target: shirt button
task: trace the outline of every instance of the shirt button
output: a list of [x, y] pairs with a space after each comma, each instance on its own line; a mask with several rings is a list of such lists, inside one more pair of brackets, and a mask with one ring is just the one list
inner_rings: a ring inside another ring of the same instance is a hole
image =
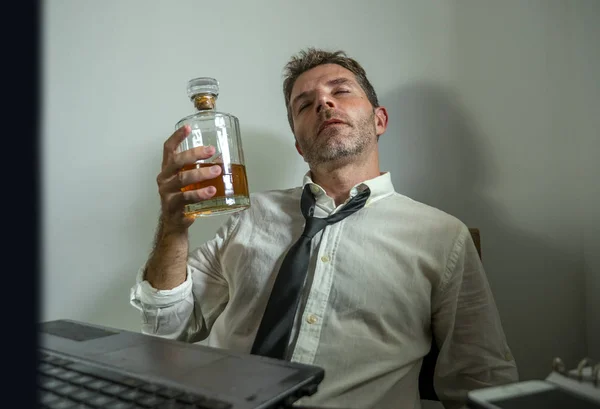
[[314, 314], [310, 314], [306, 319], [306, 321], [310, 324], [315, 324], [318, 320], [318, 319]]
[[506, 352], [505, 355], [506, 362], [507, 361], [512, 361], [513, 359], [512, 354], [510, 352]]
[[325, 255], [321, 257], [321, 261], [324, 263], [326, 263], [330, 261], [329, 257]]
[[358, 192], [357, 189], [358, 188], [352, 188], [350, 192], [350, 197], [352, 197], [356, 196]]
[[314, 185], [311, 185], [310, 189], [312, 193], [316, 195], [317, 194], [318, 194], [320, 190], [319, 190], [318, 186]]

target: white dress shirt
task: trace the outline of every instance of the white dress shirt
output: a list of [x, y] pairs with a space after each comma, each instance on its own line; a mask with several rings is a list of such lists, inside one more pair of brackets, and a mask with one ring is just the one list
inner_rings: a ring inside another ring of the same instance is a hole
[[[394, 191], [389, 172], [364, 182], [372, 192], [364, 208], [337, 223], [328, 226], [313, 239], [308, 278], [288, 353], [290, 360], [324, 367], [325, 377], [316, 394], [301, 400], [300, 404], [365, 409], [420, 408], [418, 377], [423, 357], [429, 352], [433, 336], [440, 348], [434, 383], [438, 396], [446, 408], [463, 408], [468, 390], [517, 381], [517, 368], [505, 338], [498, 312], [482, 265], [468, 228], [456, 218], [437, 209], [413, 200]], [[302, 187], [252, 194], [250, 209], [232, 215], [209, 241], [189, 253], [186, 282], [171, 290], [155, 290], [143, 277], [144, 266], [139, 270], [130, 297], [131, 304], [142, 312], [142, 333], [246, 352], [250, 351], [279, 268], [288, 249], [302, 233], [304, 221], [299, 205]], [[306, 174], [304, 184], [309, 183], [316, 198], [315, 216], [323, 218], [341, 208]], [[361, 188], [360, 184], [351, 190], [351, 197]]]

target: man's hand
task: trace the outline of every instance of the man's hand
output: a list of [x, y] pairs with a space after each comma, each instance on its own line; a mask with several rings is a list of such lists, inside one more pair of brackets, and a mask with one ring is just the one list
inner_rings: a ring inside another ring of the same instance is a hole
[[221, 172], [221, 168], [217, 166], [181, 171], [184, 166], [196, 163], [196, 161], [210, 158], [215, 152], [215, 148], [211, 146], [199, 146], [180, 153], [176, 152], [179, 145], [189, 134], [191, 130], [189, 126], [185, 125], [174, 132], [164, 143], [162, 169], [156, 179], [161, 200], [163, 230], [163, 234], [180, 233], [184, 231], [194, 222], [195, 218], [184, 215], [184, 206], [188, 204], [211, 198], [216, 193], [216, 188], [212, 186], [200, 189], [182, 192], [182, 188], [191, 184], [202, 182], [217, 177]]
[[206, 168], [199, 168], [183, 171], [184, 166], [194, 164], [199, 160], [210, 158], [215, 152], [215, 148], [202, 146], [177, 153], [178, 146], [191, 132], [190, 127], [186, 125], [178, 129], [165, 141], [163, 154], [162, 169], [156, 179], [161, 200], [161, 215], [158, 226], [153, 250], [146, 265], [144, 277], [155, 289], [171, 289], [186, 281], [186, 263], [189, 246], [188, 235], [188, 229], [195, 219], [184, 214], [185, 205], [211, 198], [216, 192], [216, 188], [211, 186], [200, 189], [181, 191], [188, 185], [205, 181], [217, 177], [221, 172], [221, 168], [217, 166]]

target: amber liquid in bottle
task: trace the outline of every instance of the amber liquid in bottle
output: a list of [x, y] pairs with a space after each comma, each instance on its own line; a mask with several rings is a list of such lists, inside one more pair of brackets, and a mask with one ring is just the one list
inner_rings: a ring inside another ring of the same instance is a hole
[[219, 212], [219, 210], [229, 210], [236, 207], [247, 207], [247, 205], [234, 206], [232, 199], [241, 196], [249, 196], [248, 185], [245, 166], [238, 164], [230, 164], [226, 167], [221, 163], [198, 163], [185, 166], [182, 171], [206, 167], [211, 167], [216, 165], [221, 167], [221, 174], [214, 178], [198, 183], [191, 184], [181, 188], [182, 192], [214, 186], [217, 192], [209, 199], [203, 202], [212, 202], [217, 205], [210, 209], [201, 209], [192, 213], [196, 215], [206, 215]]

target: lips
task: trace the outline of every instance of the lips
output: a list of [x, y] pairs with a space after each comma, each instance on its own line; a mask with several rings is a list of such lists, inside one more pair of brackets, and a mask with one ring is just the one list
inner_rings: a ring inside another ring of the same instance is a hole
[[319, 134], [323, 130], [328, 126], [334, 124], [344, 124], [346, 123], [338, 119], [330, 119], [328, 120], [323, 122], [320, 126], [317, 133]]

